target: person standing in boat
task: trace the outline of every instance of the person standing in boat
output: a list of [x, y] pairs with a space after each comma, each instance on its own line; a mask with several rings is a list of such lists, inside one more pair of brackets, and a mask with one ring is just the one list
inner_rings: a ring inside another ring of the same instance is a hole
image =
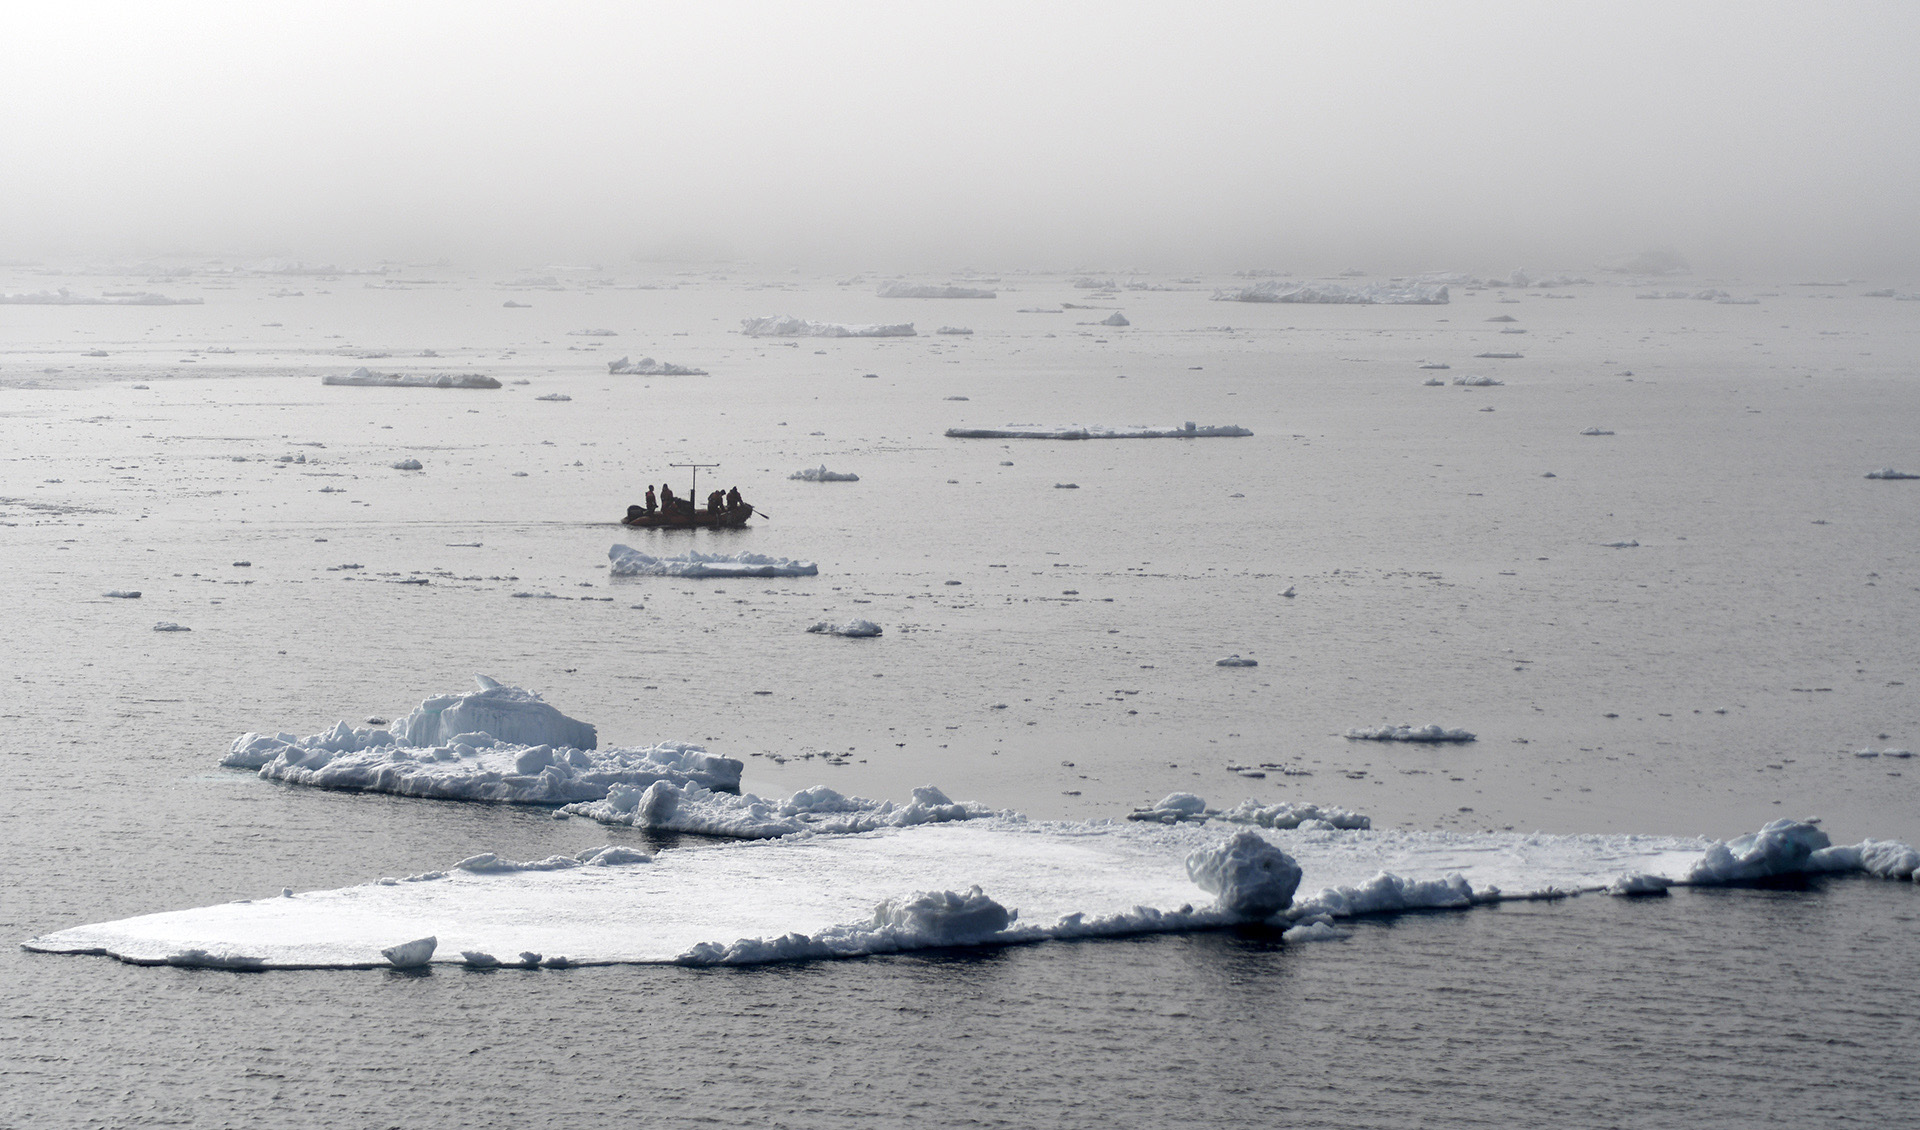
[[659, 502], [664, 513], [672, 513], [674, 509], [674, 497], [669, 484], [661, 484]]
[[644, 508], [646, 513], [651, 514], [656, 512], [657, 508], [656, 498], [654, 490], [651, 484], [649, 484], [646, 491]]
[[740, 509], [743, 504], [741, 495], [736, 486], [729, 489], [726, 496], [727, 509], [731, 511]]

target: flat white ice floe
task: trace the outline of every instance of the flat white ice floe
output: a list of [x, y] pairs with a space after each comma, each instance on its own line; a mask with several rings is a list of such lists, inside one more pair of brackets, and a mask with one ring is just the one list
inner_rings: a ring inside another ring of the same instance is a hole
[[1899, 480], [1920, 479], [1920, 472], [1910, 472], [1898, 470], [1890, 467], [1870, 471], [1864, 477], [1868, 479]]
[[327, 374], [322, 377], [323, 385], [366, 387], [497, 389], [503, 387], [497, 379], [481, 374], [403, 374], [372, 371], [362, 366], [345, 375]]
[[615, 375], [657, 375], [661, 376], [708, 375], [706, 370], [676, 364], [656, 362], [652, 357], [642, 357], [637, 363], [624, 356], [608, 364], [609, 373]]
[[915, 788], [910, 802], [900, 806], [891, 801], [846, 796], [822, 785], [805, 789], [784, 800], [717, 792], [694, 785], [679, 785], [663, 781], [644, 787], [614, 786], [602, 800], [569, 805], [562, 811], [606, 824], [629, 826], [656, 831], [690, 833], [745, 839], [775, 838], [806, 832], [845, 834], [1005, 815], [973, 802], [954, 802], [933, 785]]
[[1241, 288], [1215, 291], [1212, 300], [1263, 303], [1362, 304], [1410, 304], [1429, 305], [1446, 304], [1450, 301], [1448, 287], [1444, 285], [1380, 283], [1364, 284], [1341, 284], [1321, 282], [1298, 282], [1270, 279]]
[[718, 964], [861, 955], [947, 945], [985, 945], [1212, 928], [1259, 916], [1275, 902], [1293, 864], [1300, 872], [1291, 903], [1273, 911], [1269, 920], [1318, 934], [1340, 919], [1418, 909], [1462, 909], [1503, 900], [1606, 891], [1624, 877], [1628, 885], [1746, 882], [1788, 873], [1856, 873], [1911, 880], [1920, 858], [1909, 846], [1872, 840], [1837, 848], [1810, 822], [1780, 821], [1732, 841], [1628, 835], [1550, 835], [1399, 830], [1259, 829], [1226, 836], [1208, 823], [1047, 823], [997, 816], [844, 835], [804, 834], [661, 852], [644, 866], [526, 865], [463, 867], [340, 889], [262, 898], [65, 929], [26, 941], [31, 951], [108, 954], [130, 962], [250, 969], [286, 967], [382, 968], [391, 963], [383, 951], [432, 936], [443, 967], [559, 964], [651, 963]]
[[790, 480], [813, 482], [858, 482], [860, 477], [856, 474], [830, 471], [823, 464], [817, 467], [804, 469], [793, 473], [788, 476]]
[[736, 577], [793, 577], [818, 575], [818, 565], [813, 562], [748, 553], [734, 554], [708, 554], [695, 551], [671, 557], [654, 557], [617, 542], [609, 550], [611, 574], [615, 576]]
[[616, 784], [643, 787], [661, 781], [737, 790], [743, 763], [707, 753], [702, 747], [676, 741], [645, 747], [598, 749], [595, 727], [562, 714], [536, 694], [480, 676], [479, 692], [433, 696], [387, 728], [362, 728], [343, 721], [324, 733], [309, 735], [246, 733], [235, 739], [221, 765], [258, 770], [263, 777], [304, 785], [428, 798], [556, 805], [602, 798]]
[[1018, 438], [1064, 440], [1233, 437], [1251, 436], [1251, 430], [1233, 425], [1201, 426], [1188, 422], [1178, 428], [1124, 427], [1074, 427], [1058, 429], [1023, 428], [990, 429], [984, 428], [949, 428], [944, 434], [950, 438]]
[[749, 336], [876, 337], [916, 336], [913, 323], [853, 325], [810, 321], [784, 315], [742, 319], [743, 333]]
[[1476, 735], [1463, 729], [1450, 729], [1434, 724], [1420, 727], [1402, 726], [1383, 726], [1371, 728], [1355, 728], [1347, 730], [1345, 737], [1351, 740], [1387, 741], [1424, 743], [1471, 742], [1476, 740]]
[[905, 298], [932, 298], [991, 299], [997, 296], [994, 290], [947, 285], [911, 284], [897, 281], [883, 284], [877, 288], [876, 294], [880, 297]]
[[853, 619], [840, 624], [825, 621], [817, 622], [806, 630], [810, 633], [825, 634], [854, 638], [867, 638], [880, 636], [883, 632], [880, 626], [871, 621], [863, 619]]

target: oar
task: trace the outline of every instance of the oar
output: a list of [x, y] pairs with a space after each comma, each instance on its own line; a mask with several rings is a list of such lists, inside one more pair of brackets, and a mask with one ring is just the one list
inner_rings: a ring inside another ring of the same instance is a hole
[[762, 510], [755, 508], [751, 516], [756, 516], [770, 518], [771, 516]]

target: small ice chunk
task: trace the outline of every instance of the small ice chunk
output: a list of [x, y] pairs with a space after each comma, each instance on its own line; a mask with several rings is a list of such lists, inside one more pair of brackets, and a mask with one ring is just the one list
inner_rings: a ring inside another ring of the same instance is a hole
[[852, 638], [864, 638], [881, 636], [882, 630], [880, 626], [870, 621], [862, 619], [856, 619], [837, 624], [825, 621], [818, 622], [806, 630], [810, 633], [827, 634]]
[[140, 590], [109, 590], [102, 595], [107, 598], [130, 599], [139, 599], [142, 594]]
[[423, 469], [423, 465], [419, 460], [411, 458], [400, 460], [391, 464], [392, 469], [407, 471], [417, 471]]
[[1673, 881], [1663, 876], [1640, 873], [1619, 875], [1607, 889], [1607, 893], [1615, 896], [1632, 897], [1665, 896]]
[[1216, 666], [1227, 667], [1258, 667], [1257, 660], [1242, 657], [1236, 654], [1216, 661]]
[[1616, 434], [1612, 430], [1604, 429], [1596, 426], [1583, 429], [1579, 434], [1585, 436], [1608, 436]]
[[1105, 319], [1101, 320], [1098, 324], [1111, 327], [1125, 327], [1131, 324], [1127, 318], [1119, 311], [1114, 311], [1110, 316]]
[[1303, 872], [1294, 860], [1253, 831], [1241, 831], [1221, 845], [1193, 852], [1186, 860], [1187, 873], [1203, 889], [1216, 895], [1216, 907], [1229, 914], [1250, 919], [1263, 919], [1289, 907]]
[[382, 955], [396, 968], [403, 969], [419, 968], [427, 965], [437, 945], [437, 937], [429, 936], [381, 950]]
[[1446, 742], [1471, 742], [1476, 740], [1476, 735], [1463, 729], [1449, 729], [1436, 724], [1420, 727], [1413, 727], [1405, 725], [1350, 729], [1344, 736], [1350, 740], [1358, 740], [1437, 743]]
[[823, 463], [819, 467], [805, 469], [793, 473], [788, 476], [790, 480], [813, 482], [859, 482], [858, 474], [829, 471]]
[[168, 621], [162, 621], [157, 623], [153, 626], [153, 630], [159, 632], [182, 632], [191, 631], [192, 629], [174, 622]]
[[695, 551], [672, 557], [654, 557], [622, 544], [614, 544], [609, 549], [610, 569], [613, 576], [667, 576], [701, 578], [710, 577], [793, 577], [818, 575], [818, 566], [812, 562], [747, 553], [735, 554], [708, 554]]
[[1889, 467], [1868, 472], [1864, 477], [1868, 479], [1897, 480], [1920, 479], [1920, 472], [1914, 472], [1902, 471]]

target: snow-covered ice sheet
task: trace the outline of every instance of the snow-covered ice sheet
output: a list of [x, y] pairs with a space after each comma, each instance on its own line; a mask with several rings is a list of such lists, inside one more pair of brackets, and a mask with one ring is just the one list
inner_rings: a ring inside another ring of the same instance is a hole
[[722, 790], [739, 789], [742, 762], [709, 754], [701, 747], [676, 741], [645, 747], [598, 749], [595, 727], [566, 716], [533, 693], [480, 676], [481, 690], [470, 694], [433, 696], [388, 728], [357, 728], [343, 721], [324, 733], [312, 735], [246, 733], [235, 739], [222, 765], [258, 770], [263, 777], [304, 785], [428, 798], [553, 805], [601, 799], [616, 785], [643, 788], [661, 781]]
[[1298, 282], [1270, 279], [1241, 288], [1215, 291], [1213, 300], [1264, 303], [1362, 304], [1416, 304], [1427, 305], [1446, 304], [1450, 301], [1448, 286], [1411, 283], [1340, 284], [1321, 282]]
[[1500, 899], [1605, 890], [1623, 876], [1656, 876], [1677, 882], [1718, 883], [1796, 871], [1865, 870], [1888, 878], [1911, 879], [1920, 856], [1904, 845], [1877, 842], [1834, 848], [1814, 825], [1783, 820], [1732, 842], [1624, 835], [1560, 836], [1430, 831], [1245, 830], [1229, 835], [1210, 825], [1142, 823], [1042, 823], [997, 817], [846, 835], [808, 834], [662, 852], [649, 863], [602, 867], [541, 860], [531, 869], [489, 860], [489, 866], [151, 915], [62, 930], [26, 941], [29, 950], [110, 954], [128, 961], [241, 967], [371, 967], [389, 964], [381, 951], [430, 936], [437, 939], [436, 964], [487, 964], [458, 954], [517, 964], [595, 963], [742, 962], [886, 952], [929, 945], [1026, 942], [1049, 938], [1206, 928], [1248, 916], [1215, 906], [1195, 878], [1220, 869], [1222, 852], [1248, 858], [1253, 871], [1276, 875], [1285, 867], [1246, 838], [1252, 836], [1291, 858], [1302, 871], [1297, 895], [1278, 921], [1306, 925], [1352, 916], [1420, 908], [1463, 908]]
[[611, 574], [615, 576], [736, 577], [793, 577], [818, 575], [818, 566], [813, 562], [749, 553], [733, 554], [708, 554], [695, 551], [671, 557], [654, 557], [617, 542], [609, 550]]
[[785, 315], [742, 319], [743, 333], [749, 336], [875, 337], [916, 336], [914, 324], [866, 324], [854, 325], [811, 321]]
[[1122, 427], [1073, 427], [1057, 429], [1029, 428], [990, 429], [986, 428], [949, 428], [944, 434], [950, 438], [1017, 438], [1062, 440], [1231, 437], [1249, 436], [1253, 434], [1249, 429], [1233, 425], [1199, 426], [1191, 421], [1178, 428]]

